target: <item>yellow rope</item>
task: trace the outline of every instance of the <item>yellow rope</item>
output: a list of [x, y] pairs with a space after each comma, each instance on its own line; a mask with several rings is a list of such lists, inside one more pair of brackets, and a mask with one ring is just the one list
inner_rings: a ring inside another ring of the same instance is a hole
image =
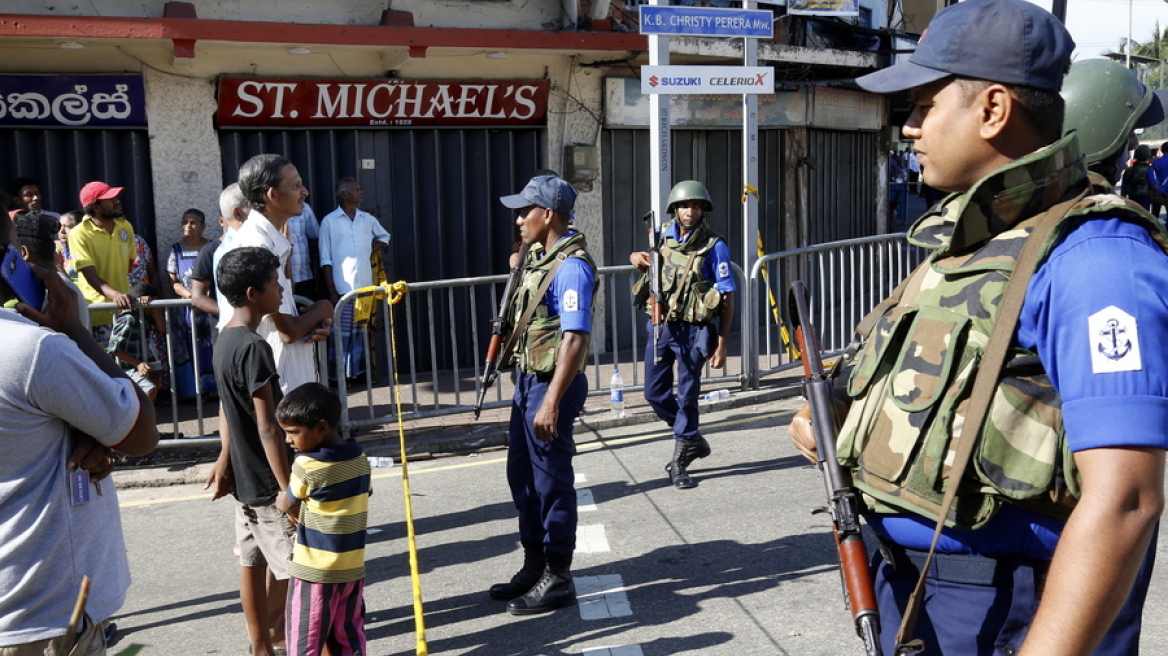
[[[396, 356], [396, 341], [394, 315], [392, 308], [388, 310], [394, 397], [396, 410], [402, 473], [402, 479], [413, 596], [413, 603], [416, 633], [416, 655], [428, 656], [428, 649], [425, 637], [425, 629], [417, 546], [413, 520], [412, 505], [402, 410], [401, 393]], [[384, 296], [391, 307], [404, 299], [408, 291], [408, 286], [403, 280], [378, 288], [378, 295]]]
[[[767, 269], [763, 267], [761, 271], [762, 282], [766, 288], [773, 319], [776, 325], [780, 327], [780, 334], [785, 350], [792, 361], [800, 357], [798, 347], [791, 338], [788, 328], [781, 320], [779, 306], [775, 295], [768, 282]], [[756, 202], [760, 202], [759, 189], [749, 184], [744, 183], [741, 201], [744, 205], [750, 196], [754, 197]], [[760, 258], [765, 257], [765, 250], [761, 230], [757, 234], [757, 253]]]
[[743, 183], [743, 192], [741, 202], [745, 204], [749, 196], [753, 196], [756, 201], [760, 201], [759, 189], [749, 184]]

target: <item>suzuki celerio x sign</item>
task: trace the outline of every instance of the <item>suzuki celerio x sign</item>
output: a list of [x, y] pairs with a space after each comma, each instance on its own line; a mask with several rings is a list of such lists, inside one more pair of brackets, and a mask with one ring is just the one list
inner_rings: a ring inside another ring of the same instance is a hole
[[774, 71], [771, 67], [725, 66], [642, 66], [641, 71], [641, 90], [643, 94], [774, 94]]

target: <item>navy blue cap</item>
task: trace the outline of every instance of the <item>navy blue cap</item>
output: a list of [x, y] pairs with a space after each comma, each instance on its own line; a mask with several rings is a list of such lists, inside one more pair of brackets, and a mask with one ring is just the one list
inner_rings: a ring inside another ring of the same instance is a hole
[[512, 210], [532, 206], [548, 208], [561, 213], [568, 214], [572, 211], [577, 194], [575, 188], [565, 180], [555, 176], [546, 175], [533, 177], [519, 194], [500, 197], [501, 203]]
[[909, 58], [893, 66], [858, 78], [856, 82], [862, 89], [874, 93], [891, 93], [905, 91], [951, 76], [956, 76], [1055, 91], [1060, 90], [1075, 44], [1066, 27], [1047, 11], [1025, 0], [967, 0], [938, 11], [923, 34], [916, 50]]
[[1155, 126], [1164, 121], [1168, 113], [1168, 90], [1154, 90], [1151, 102], [1149, 106], [1133, 125], [1134, 128], [1143, 128]]

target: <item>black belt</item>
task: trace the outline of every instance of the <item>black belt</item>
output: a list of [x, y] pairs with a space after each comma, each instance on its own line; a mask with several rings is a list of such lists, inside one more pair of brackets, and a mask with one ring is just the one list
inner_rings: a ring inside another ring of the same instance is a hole
[[[960, 584], [1012, 588], [1014, 584], [1014, 572], [1020, 567], [1032, 567], [1035, 571], [1036, 586], [1040, 588], [1049, 567], [1049, 562], [1023, 558], [994, 558], [970, 554], [934, 553], [929, 579]], [[881, 539], [879, 548], [884, 558], [897, 573], [918, 577], [927, 557], [927, 552], [908, 549]]]

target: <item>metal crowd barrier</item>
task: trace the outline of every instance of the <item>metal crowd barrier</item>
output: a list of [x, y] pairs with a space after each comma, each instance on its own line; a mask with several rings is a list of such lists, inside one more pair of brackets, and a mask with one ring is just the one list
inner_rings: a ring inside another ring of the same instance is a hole
[[[417, 419], [469, 412], [476, 401], [489, 332], [488, 320], [496, 314], [506, 275], [413, 282], [401, 303], [393, 307], [379, 297], [374, 311], [380, 327], [358, 326], [357, 333], [366, 353], [362, 390], [352, 396], [345, 375], [343, 339], [340, 329], [342, 313], [355, 302], [358, 292], [345, 293], [334, 310], [333, 355], [338, 392], [343, 401], [342, 429], [348, 433], [397, 420], [393, 362], [402, 392], [401, 419]], [[829, 243], [766, 255], [757, 261], [747, 277], [737, 265], [733, 266], [740, 291], [735, 293], [737, 330], [731, 334], [726, 366], [715, 371], [707, 364], [702, 381], [705, 388], [717, 385], [757, 388], [762, 378], [799, 365], [790, 359], [783, 336], [787, 287], [792, 280], [802, 279], [811, 291], [811, 313], [821, 334], [821, 346], [827, 356], [842, 351], [850, 339], [852, 329], [870, 308], [882, 299], [925, 257], [925, 251], [906, 244], [903, 232]], [[600, 283], [587, 368], [590, 395], [607, 394], [614, 365], [620, 367], [627, 393], [644, 390], [644, 352], [647, 345], [646, 314], [632, 307], [631, 287], [638, 274], [632, 265], [599, 267], [597, 276]], [[173, 435], [179, 436], [178, 368], [174, 358], [174, 331], [166, 331]], [[511, 377], [506, 370], [498, 377], [483, 409], [507, 407], [514, 390]], [[196, 330], [192, 325], [190, 351], [196, 399], [203, 398]], [[147, 307], [163, 309], [169, 327], [172, 313], [190, 306], [189, 299], [152, 300]], [[328, 380], [329, 363], [325, 341], [316, 345], [320, 380]], [[203, 403], [195, 403], [196, 436], [207, 436]], [[92, 304], [89, 311], [118, 310], [113, 303]], [[389, 332], [390, 312], [394, 312], [395, 345]], [[303, 306], [311, 301], [296, 297]]]
[[[477, 397], [490, 326], [484, 318], [496, 315], [500, 300], [498, 296], [507, 275], [411, 282], [394, 321], [398, 331], [398, 378], [403, 389], [402, 419], [432, 417], [471, 411]], [[620, 367], [627, 392], [642, 391], [646, 314], [632, 307], [631, 287], [638, 273], [632, 265], [598, 267], [600, 291], [594, 311], [593, 332], [588, 359], [589, 395], [607, 394], [614, 364]], [[371, 343], [379, 343], [387, 354], [392, 349], [387, 318], [391, 308], [385, 298], [379, 298], [376, 313], [383, 328], [371, 334], [365, 327], [357, 327], [368, 360], [364, 372], [364, 416], [354, 417], [354, 404], [345, 404], [341, 421], [345, 432], [379, 425], [397, 420], [392, 395], [392, 369], [376, 380], [368, 363]], [[747, 371], [745, 358], [727, 359], [727, 365], [719, 370], [705, 369], [703, 384], [741, 383]], [[508, 372], [500, 373], [482, 408], [488, 409], [508, 406], [514, 389]], [[337, 329], [332, 337], [335, 371], [344, 372], [343, 335]], [[334, 327], [340, 326], [342, 314], [357, 298], [358, 290], [343, 295], [334, 310]], [[348, 398], [349, 382], [338, 372], [336, 382], [341, 398]], [[602, 350], [604, 340], [616, 345], [628, 341], [630, 349]], [[746, 280], [740, 267], [733, 265], [740, 289], [745, 289]], [[741, 343], [736, 346], [737, 353], [746, 352]]]
[[[192, 370], [194, 395], [179, 397], [179, 368], [187, 363], [175, 363], [175, 339], [172, 320], [175, 312], [182, 312], [192, 305], [190, 299], [158, 299], [145, 304], [135, 303], [134, 308], [138, 313], [141, 326], [146, 309], [162, 308], [167, 328], [165, 336], [167, 355], [166, 367], [170, 383], [169, 389], [172, 431], [171, 435], [176, 438], [180, 436], [180, 398], [194, 398], [196, 433], [193, 437], [208, 437], [203, 403], [206, 393], [203, 387], [201, 373], [203, 363], [200, 358], [197, 342], [200, 335], [194, 322], [190, 327], [190, 342], [187, 346]], [[327, 372], [327, 351], [320, 342], [316, 349], [316, 358], [319, 372]], [[113, 303], [97, 303], [89, 305], [89, 312], [111, 311], [116, 314], [120, 309]], [[138, 359], [149, 362], [148, 343], [144, 335], [140, 341]], [[310, 304], [312, 300], [297, 296], [295, 300], [299, 306]], [[324, 373], [318, 373], [322, 380], [326, 380]], [[217, 410], [211, 414], [217, 417]]]
[[[766, 299], [764, 280], [770, 285], [782, 315], [786, 314], [786, 292], [791, 282], [798, 279], [805, 281], [811, 296], [809, 310], [820, 335], [820, 346], [825, 356], [839, 354], [851, 340], [854, 328], [869, 310], [890, 294], [893, 288], [924, 260], [928, 251], [908, 244], [902, 232], [835, 242], [768, 254], [758, 260], [752, 268], [750, 283], [755, 292], [751, 298], [762, 298], [763, 316], [773, 317]], [[789, 359], [782, 335], [782, 325], [771, 318], [757, 331], [749, 331], [753, 339], [747, 350], [757, 355], [749, 360], [758, 368], [747, 375], [750, 386], [756, 386], [761, 377], [799, 366], [799, 361]]]

